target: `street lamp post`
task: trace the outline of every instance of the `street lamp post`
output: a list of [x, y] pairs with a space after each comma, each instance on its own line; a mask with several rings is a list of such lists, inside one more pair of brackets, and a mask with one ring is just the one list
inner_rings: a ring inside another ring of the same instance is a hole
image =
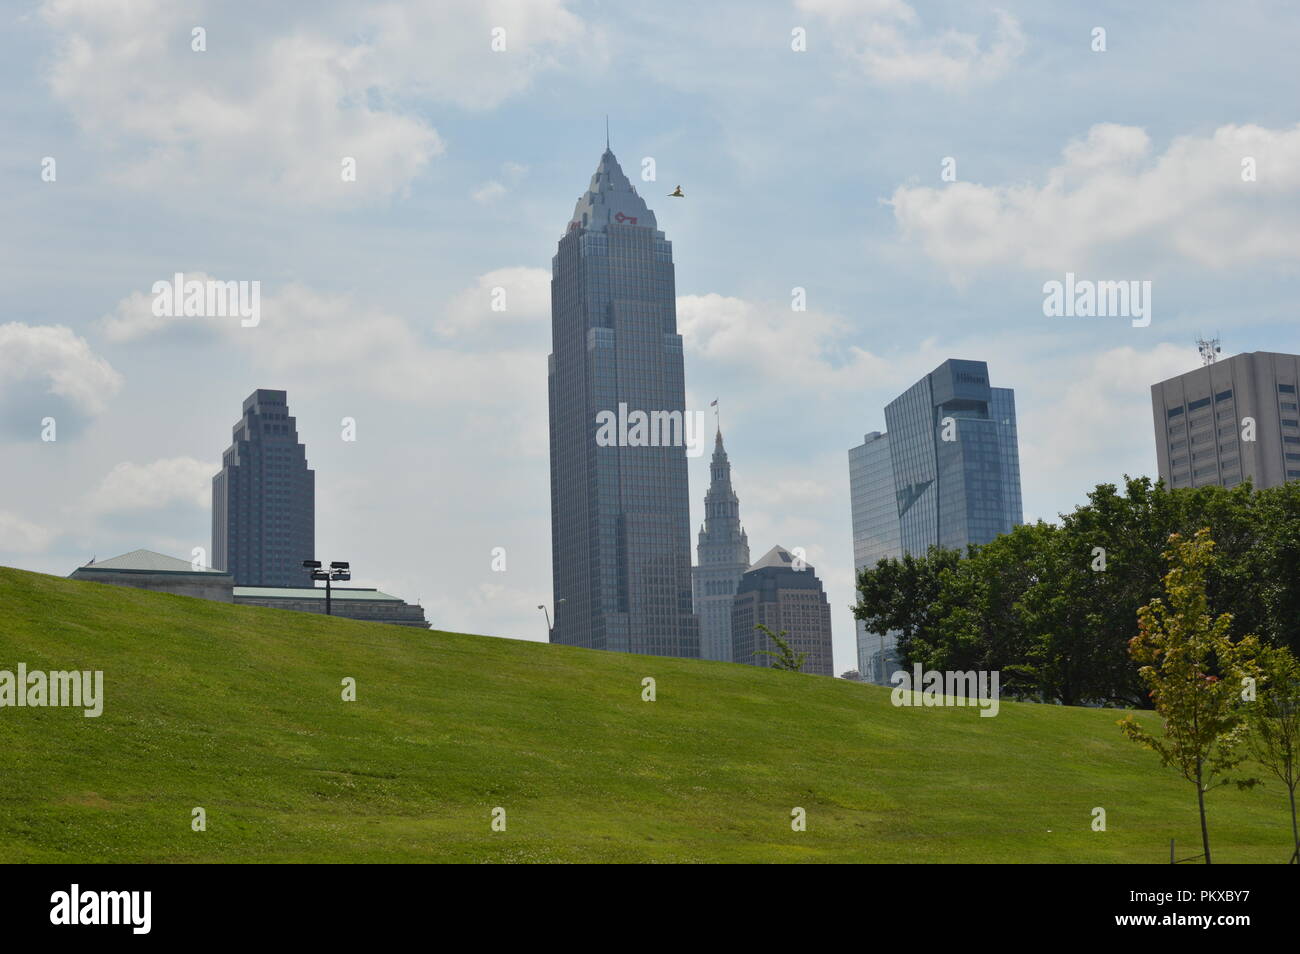
[[349, 561], [337, 561], [331, 562], [329, 569], [322, 569], [322, 561], [306, 560], [303, 564], [304, 569], [309, 569], [312, 581], [321, 580], [326, 581], [326, 615], [332, 615], [331, 609], [331, 581], [347, 581], [351, 578]]
[[[548, 631], [548, 642], [549, 642], [553, 633], [553, 626], [550, 617], [549, 612], [544, 604], [539, 604], [537, 608], [543, 610], [546, 619]], [[562, 598], [556, 601], [557, 611], [557, 617], [558, 615], [558, 605], [566, 601]]]

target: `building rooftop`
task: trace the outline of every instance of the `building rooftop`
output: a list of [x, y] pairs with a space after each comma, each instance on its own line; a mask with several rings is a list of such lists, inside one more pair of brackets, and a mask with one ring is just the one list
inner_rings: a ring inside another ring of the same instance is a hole
[[822, 585], [815, 572], [815, 568], [805, 561], [800, 568], [796, 568], [794, 556], [782, 546], [775, 546], [747, 570], [742, 576], [736, 591], [737, 597], [753, 592], [761, 593], [764, 600], [777, 599], [777, 590], [813, 590], [822, 591]]
[[[791, 553], [782, 546], [777, 545], [772, 548], [750, 567], [746, 572], [753, 572], [767, 568], [780, 567], [788, 568], [793, 570], [795, 559]], [[805, 561], [802, 568], [811, 574], [814, 572], [813, 567]]]
[[750, 567], [749, 571], [771, 566], [790, 566], [793, 562], [793, 556], [784, 548], [778, 545], [772, 548]]
[[145, 549], [139, 549], [102, 561], [91, 561], [79, 569], [86, 570], [121, 570], [147, 572], [206, 573], [220, 575], [225, 575], [222, 571], [209, 568], [196, 567], [189, 561], [176, 558]]

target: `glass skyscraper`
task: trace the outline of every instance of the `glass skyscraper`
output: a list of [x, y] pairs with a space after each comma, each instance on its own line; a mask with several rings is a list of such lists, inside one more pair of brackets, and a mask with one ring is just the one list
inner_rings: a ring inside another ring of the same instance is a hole
[[231, 446], [224, 452], [222, 470], [213, 477], [213, 520], [212, 567], [232, 574], [236, 586], [311, 586], [301, 563], [314, 558], [314, 472], [308, 468], [304, 447], [298, 440], [295, 418], [288, 414], [286, 391], [259, 389], [244, 400], [242, 418], [233, 428]]
[[[982, 544], [1022, 522], [1022, 508], [1014, 391], [990, 386], [986, 362], [949, 359], [885, 407], [887, 434], [869, 433], [863, 445], [849, 451], [856, 569], [872, 566], [882, 558], [924, 554], [932, 546], [964, 550], [968, 544]], [[859, 667], [864, 679], [883, 680], [894, 663], [894, 634], [870, 634], [858, 623]]]
[[548, 360], [553, 585], [555, 615], [552, 642], [617, 651], [684, 657], [700, 656], [699, 622], [693, 613], [686, 448], [680, 439], [675, 446], [630, 446], [634, 441], [598, 441], [597, 414], [676, 412], [685, 426], [683, 344], [676, 327], [673, 248], [607, 147], [585, 194], [580, 197], [552, 262], [552, 352]]
[[[888, 435], [875, 431], [866, 434], [863, 445], [849, 449], [849, 459], [855, 571], [874, 566], [882, 559], [900, 556], [899, 523]], [[862, 620], [855, 620], [860, 677], [864, 680], [883, 684], [896, 665], [893, 651], [896, 645], [896, 634], [869, 633]]]

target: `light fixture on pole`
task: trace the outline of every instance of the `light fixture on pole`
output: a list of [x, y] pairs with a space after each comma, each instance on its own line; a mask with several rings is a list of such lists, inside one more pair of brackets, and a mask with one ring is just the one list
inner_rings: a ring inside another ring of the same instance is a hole
[[[543, 610], [546, 619], [548, 631], [548, 642], [553, 634], [553, 628], [550, 617], [549, 612], [544, 604], [539, 604], [536, 608]], [[558, 605], [566, 601], [562, 598], [556, 601], [557, 611], [557, 617], [558, 615]]]
[[312, 581], [321, 580], [326, 581], [326, 615], [332, 615], [331, 598], [331, 582], [336, 581], [347, 581], [351, 578], [349, 562], [337, 561], [331, 562], [329, 569], [322, 569], [322, 562], [315, 560], [304, 560], [303, 565], [304, 569], [309, 570]]

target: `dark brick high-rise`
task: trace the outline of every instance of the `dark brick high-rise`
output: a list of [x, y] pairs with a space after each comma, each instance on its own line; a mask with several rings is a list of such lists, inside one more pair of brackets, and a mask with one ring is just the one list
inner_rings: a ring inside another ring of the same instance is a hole
[[311, 586], [301, 562], [314, 558], [314, 472], [308, 468], [304, 447], [298, 440], [295, 418], [288, 414], [286, 391], [259, 389], [243, 401], [243, 417], [233, 428], [231, 446], [224, 452], [222, 470], [213, 477], [212, 567], [231, 573], [237, 586]]
[[732, 611], [733, 658], [735, 662], [766, 667], [773, 666], [773, 658], [765, 653], [778, 651], [775, 643], [756, 626], [763, 625], [778, 635], [785, 633], [784, 639], [793, 651], [807, 653], [802, 672], [827, 676], [833, 676], [833, 646], [829, 602], [812, 566], [797, 559], [783, 547], [776, 546], [744, 573], [737, 588]]

